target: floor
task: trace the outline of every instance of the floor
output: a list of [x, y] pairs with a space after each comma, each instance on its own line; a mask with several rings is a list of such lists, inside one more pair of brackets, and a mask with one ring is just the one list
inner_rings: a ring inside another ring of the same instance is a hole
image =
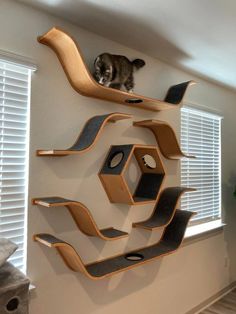
[[201, 314], [236, 314], [236, 289], [233, 290], [233, 291], [228, 294], [211, 306], [200, 313]]

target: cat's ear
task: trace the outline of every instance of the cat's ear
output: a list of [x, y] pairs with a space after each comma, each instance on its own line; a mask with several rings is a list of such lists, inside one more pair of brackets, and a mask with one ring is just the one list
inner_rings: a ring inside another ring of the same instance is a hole
[[97, 56], [94, 61], [94, 66], [95, 66], [98, 58]]
[[100, 55], [97, 57], [96, 58], [94, 61], [94, 66], [96, 67], [100, 67], [101, 65], [101, 59]]
[[144, 65], [145, 67], [145, 61], [141, 59], [136, 59], [132, 61], [132, 65], [137, 69], [139, 69], [143, 67]]

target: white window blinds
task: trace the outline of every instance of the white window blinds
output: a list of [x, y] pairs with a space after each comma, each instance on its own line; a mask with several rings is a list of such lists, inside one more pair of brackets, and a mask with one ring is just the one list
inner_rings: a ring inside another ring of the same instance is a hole
[[184, 152], [188, 152], [196, 156], [196, 159], [188, 159], [186, 158], [181, 161], [181, 185], [184, 186], [196, 188], [196, 192], [187, 193], [182, 197], [181, 204], [181, 209], [197, 212], [193, 219], [193, 223], [200, 223], [215, 220], [221, 218], [221, 117], [199, 110], [186, 107], [181, 108], [181, 146]]
[[10, 261], [17, 267], [24, 270], [25, 266], [26, 246], [26, 241], [25, 237], [26, 231], [26, 220], [28, 168], [28, 135], [29, 101], [31, 77], [31, 70], [24, 67], [20, 66], [0, 60], [0, 146], [0, 236], [11, 240], [20, 247], [11, 258]]

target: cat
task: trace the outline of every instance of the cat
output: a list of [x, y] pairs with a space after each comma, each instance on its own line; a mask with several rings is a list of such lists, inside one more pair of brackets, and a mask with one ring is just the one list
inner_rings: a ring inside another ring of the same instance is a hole
[[128, 92], [133, 92], [134, 85], [134, 78], [133, 74], [135, 70], [137, 70], [141, 68], [145, 65], [145, 61], [141, 59], [137, 59], [130, 61], [127, 57], [120, 55], [116, 55], [108, 53], [101, 54], [95, 59], [94, 64], [95, 69], [94, 76], [95, 80], [100, 84], [112, 88], [121, 89], [123, 85]]

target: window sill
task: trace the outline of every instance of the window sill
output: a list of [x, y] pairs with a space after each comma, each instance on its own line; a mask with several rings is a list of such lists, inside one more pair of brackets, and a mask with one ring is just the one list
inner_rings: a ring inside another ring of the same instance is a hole
[[183, 244], [187, 244], [200, 240], [202, 240], [223, 231], [223, 229], [226, 224], [223, 223], [222, 220], [216, 220], [216, 221], [205, 223], [200, 225], [192, 226], [189, 227], [186, 232]]

